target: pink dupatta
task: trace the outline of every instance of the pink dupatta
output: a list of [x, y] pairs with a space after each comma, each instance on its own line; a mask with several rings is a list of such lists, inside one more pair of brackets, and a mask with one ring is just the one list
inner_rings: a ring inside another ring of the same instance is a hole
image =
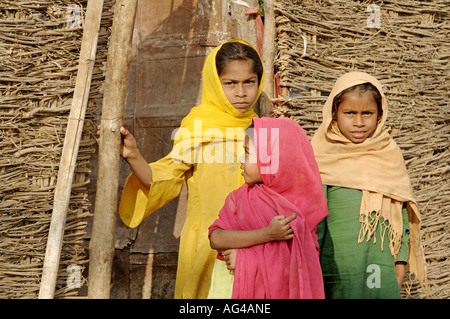
[[290, 216], [294, 212], [298, 215], [290, 224], [295, 236], [292, 240], [271, 242], [243, 249], [237, 249], [237, 255], [232, 298], [267, 299], [294, 298], [324, 298], [323, 282], [318, 252], [317, 237], [315, 233], [316, 226], [328, 213], [325, 197], [322, 188], [322, 183], [311, 145], [302, 128], [294, 120], [279, 118], [254, 119], [255, 142], [259, 170], [264, 182], [250, 187], [246, 184], [229, 194], [217, 220], [210, 226], [210, 234], [215, 228], [242, 230], [250, 230], [266, 227], [276, 215]]

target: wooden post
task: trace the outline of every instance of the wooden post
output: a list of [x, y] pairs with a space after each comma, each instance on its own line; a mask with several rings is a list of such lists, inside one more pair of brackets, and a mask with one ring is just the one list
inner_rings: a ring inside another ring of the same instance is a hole
[[274, 68], [275, 52], [276, 48], [274, 43], [276, 36], [275, 18], [274, 7], [274, 0], [264, 0], [264, 26], [263, 47], [262, 58], [266, 76], [265, 81], [263, 88], [263, 92], [269, 100], [261, 106], [261, 113], [267, 115], [272, 109], [272, 103], [269, 101], [274, 98]]
[[109, 298], [112, 264], [115, 249], [114, 242], [115, 224], [118, 200], [119, 178], [120, 147], [121, 141], [120, 128], [123, 122], [123, 116], [127, 90], [129, 69], [132, 58], [132, 38], [137, 4], [137, 0], [118, 0], [115, 5], [115, 9], [107, 61], [101, 123], [101, 138], [99, 148], [98, 173], [95, 208], [91, 241], [90, 246], [90, 255], [88, 293], [88, 298]]
[[103, 0], [89, 0], [88, 2], [85, 21], [77, 76], [71, 109], [69, 116], [57, 180], [54, 196], [53, 210], [47, 243], [39, 294], [39, 299], [46, 299], [53, 298], [55, 290], [67, 213], [78, 152], [80, 142], [82, 134], [85, 114], [88, 101], [92, 76], [96, 54], [98, 37], [103, 5]]

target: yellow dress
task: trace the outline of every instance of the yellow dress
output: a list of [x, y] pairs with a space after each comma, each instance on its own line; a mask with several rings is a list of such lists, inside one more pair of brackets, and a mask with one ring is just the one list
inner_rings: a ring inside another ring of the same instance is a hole
[[214, 267], [212, 275], [212, 281], [209, 290], [208, 299], [232, 299], [233, 286], [234, 282], [234, 270], [228, 270], [227, 267], [226, 262], [222, 260], [216, 258]]
[[[173, 150], [165, 157], [150, 164], [153, 176], [149, 192], [139, 181], [133, 173], [128, 177], [122, 194], [119, 209], [121, 219], [128, 227], [136, 227], [145, 218], [178, 195], [185, 180], [187, 185], [188, 198], [186, 220], [181, 232], [175, 293], [175, 298], [207, 298], [210, 286], [211, 276], [217, 252], [211, 249], [208, 236], [208, 227], [215, 221], [228, 193], [242, 185], [244, 181], [239, 166], [238, 159], [242, 150], [242, 142], [244, 131], [252, 122], [252, 118], [257, 117], [251, 107], [246, 113], [240, 113], [228, 101], [222, 89], [215, 65], [215, 57], [221, 46], [217, 46], [206, 58], [203, 74], [202, 104], [193, 108], [183, 120], [179, 129], [175, 136]], [[259, 87], [258, 98], [261, 93], [264, 80], [264, 73]], [[240, 38], [232, 41], [251, 45]]]

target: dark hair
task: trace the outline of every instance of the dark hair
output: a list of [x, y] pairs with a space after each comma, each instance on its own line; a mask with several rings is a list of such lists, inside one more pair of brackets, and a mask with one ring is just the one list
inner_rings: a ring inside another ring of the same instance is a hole
[[258, 84], [260, 84], [262, 78], [263, 70], [263, 66], [259, 55], [256, 50], [249, 46], [239, 42], [229, 42], [222, 45], [222, 46], [217, 53], [216, 58], [216, 66], [217, 72], [219, 76], [230, 62], [237, 60], [248, 60], [252, 61], [253, 67], [253, 71], [257, 74], [258, 78]]
[[252, 120], [252, 124], [245, 130], [245, 135], [248, 135], [251, 140], [254, 141], [254, 124]]
[[352, 92], [358, 90], [358, 93], [362, 94], [368, 91], [371, 92], [376, 103], [378, 108], [378, 118], [380, 119], [383, 113], [382, 106], [382, 98], [380, 93], [374, 85], [370, 83], [365, 83], [353, 86], [344, 90], [334, 97], [332, 108], [332, 113], [333, 119], [336, 119], [337, 110], [343, 99], [346, 93]]

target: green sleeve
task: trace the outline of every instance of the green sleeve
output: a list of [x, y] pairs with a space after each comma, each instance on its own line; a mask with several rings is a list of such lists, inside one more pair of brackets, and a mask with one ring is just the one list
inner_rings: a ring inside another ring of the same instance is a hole
[[[323, 239], [325, 235], [326, 231], [326, 217], [317, 225], [316, 230], [316, 235], [317, 233], [319, 247], [323, 246], [322, 245]], [[323, 185], [323, 191], [325, 195], [326, 199], [328, 199], [327, 194], [328, 185]]]
[[406, 264], [408, 260], [409, 252], [409, 238], [410, 234], [409, 225], [408, 215], [406, 206], [406, 202], [403, 206], [402, 212], [403, 222], [403, 232], [401, 242], [401, 246], [398, 254], [396, 260], [396, 262], [403, 262]]

